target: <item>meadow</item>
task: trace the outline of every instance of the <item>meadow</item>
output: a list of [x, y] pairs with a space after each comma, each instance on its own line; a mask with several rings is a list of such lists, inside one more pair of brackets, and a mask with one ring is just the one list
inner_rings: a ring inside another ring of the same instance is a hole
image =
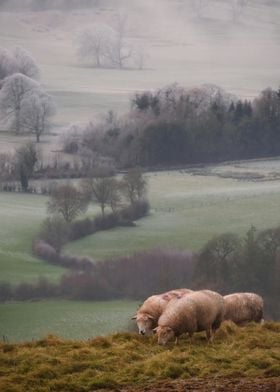
[[[280, 181], [240, 181], [229, 178], [221, 178], [216, 175], [200, 176], [182, 170], [152, 173], [147, 174], [148, 188], [148, 195], [151, 205], [151, 212], [149, 216], [138, 221], [135, 228], [119, 228], [104, 232], [100, 232], [69, 244], [65, 247], [65, 251], [73, 254], [90, 256], [95, 260], [110, 258], [133, 253], [148, 248], [164, 248], [187, 249], [196, 251], [202, 248], [205, 243], [214, 236], [226, 232], [231, 232], [243, 235], [253, 225], [259, 230], [271, 227], [278, 226], [280, 221], [279, 216], [275, 213], [280, 205]], [[222, 170], [223, 165], [218, 165], [217, 169]], [[263, 168], [267, 163], [263, 161]]]
[[[134, 253], [141, 250], [155, 248], [168, 248], [198, 250], [215, 235], [227, 232], [232, 232], [242, 235], [253, 225], [259, 230], [279, 225], [280, 218], [276, 212], [280, 210], [280, 181], [246, 181], [220, 177], [214, 174], [208, 175], [194, 175], [188, 170], [156, 172], [146, 174], [148, 183], [148, 195], [151, 205], [151, 213], [146, 217], [136, 222], [136, 226], [131, 228], [119, 228], [97, 233], [66, 245], [64, 251], [73, 254], [90, 256], [96, 261]], [[22, 340], [40, 337], [50, 332], [69, 338], [94, 336], [98, 334], [112, 332], [117, 325], [123, 330], [127, 330], [130, 316], [138, 306], [136, 302], [102, 303], [80, 303], [68, 301], [41, 301], [21, 304], [9, 303], [0, 305], [0, 335], [7, 335], [10, 340]], [[46, 215], [46, 205], [47, 197], [34, 195], [0, 193], [0, 218], [1, 222], [0, 237], [0, 261], [1, 280], [14, 284], [22, 281], [31, 282], [40, 277], [45, 277], [56, 282], [66, 270], [48, 264], [34, 257], [31, 251], [31, 243]], [[236, 166], [241, 165], [241, 172], [247, 164], [251, 171], [252, 166], [263, 172], [277, 172], [279, 168], [279, 161], [269, 161], [225, 164], [226, 172], [236, 170]], [[223, 165], [209, 167], [206, 171], [222, 171]], [[91, 217], [99, 207], [95, 206], [88, 213]], [[114, 312], [119, 307], [117, 322], [114, 318]]]
[[[55, 98], [58, 109], [51, 134], [42, 138], [41, 148], [51, 159], [58, 156], [61, 149], [61, 136], [70, 123], [85, 123], [111, 109], [121, 113], [129, 109], [130, 99], [136, 91], [159, 88], [166, 84], [176, 82], [188, 87], [208, 83], [214, 83], [241, 97], [253, 98], [266, 86], [277, 87], [279, 82], [279, 15], [280, 9], [276, 2], [269, 7], [258, 1], [251, 5], [236, 23], [232, 20], [229, 7], [220, 6], [223, 2], [215, 2], [220, 10], [206, 8], [201, 18], [197, 18], [186, 8], [181, 9], [182, 2], [172, 2], [176, 8], [165, 1], [160, 9], [150, 6], [150, 2], [133, 2], [126, 8], [132, 27], [129, 39], [143, 46], [147, 52], [147, 62], [145, 70], [109, 70], [95, 69], [81, 63], [76, 55], [78, 36], [84, 28], [110, 20], [119, 9], [112, 7], [101, 7], [97, 12], [90, 10], [31, 12], [0, 12], [0, 46], [9, 50], [18, 45], [30, 51], [38, 62], [42, 70], [42, 83]], [[195, 176], [189, 171], [173, 171], [148, 174], [151, 214], [137, 223], [135, 228], [121, 228], [99, 233], [67, 245], [64, 252], [91, 256], [95, 261], [133, 253], [140, 250], [158, 247], [199, 250], [214, 235], [231, 231], [242, 235], [252, 224], [261, 229], [279, 225], [280, 187], [278, 166], [267, 169], [267, 164], [253, 162], [238, 168], [234, 165], [215, 166]], [[40, 301], [33, 303], [0, 305], [0, 335], [7, 335], [10, 340], [22, 340], [40, 337], [49, 332], [68, 338], [84, 338], [101, 333], [113, 332], [115, 323], [114, 314], [115, 307], [119, 309], [117, 325], [126, 330], [128, 316], [136, 304], [128, 302], [102, 304], [102, 312], [99, 303], [89, 303]], [[42, 276], [54, 281], [59, 280], [65, 269], [46, 264], [33, 256], [31, 250], [31, 243], [46, 215], [46, 196], [0, 193], [0, 280], [15, 284], [22, 281], [31, 282]], [[28, 138], [11, 135], [0, 123], [0, 152], [12, 151]], [[231, 177], [236, 171], [240, 174], [256, 171], [269, 181], [239, 181]], [[68, 316], [63, 320], [63, 309], [67, 310]]]
[[105, 335], [126, 330], [134, 330], [135, 326], [131, 319], [135, 312], [139, 303], [135, 301], [116, 301], [84, 302], [74, 301], [59, 300], [55, 301], [39, 301], [20, 303], [0, 304], [0, 332], [1, 340], [12, 341], [23, 341], [39, 339], [50, 334], [54, 334], [66, 339], [74, 339], [85, 340], [100, 335]]

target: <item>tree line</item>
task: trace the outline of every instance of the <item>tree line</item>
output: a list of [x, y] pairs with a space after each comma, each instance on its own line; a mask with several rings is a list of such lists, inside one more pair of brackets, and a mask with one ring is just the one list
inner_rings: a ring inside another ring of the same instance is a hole
[[131, 108], [129, 112], [119, 116], [111, 111], [101, 120], [88, 123], [85, 127], [78, 130], [65, 141], [65, 151], [71, 151], [78, 155], [97, 157], [113, 161], [117, 167], [121, 168], [139, 165], [149, 167], [172, 166], [190, 164], [220, 162], [226, 160], [234, 160], [273, 156], [280, 154], [280, 90], [266, 89], [251, 101], [246, 99], [238, 99], [217, 86], [207, 85], [197, 88], [187, 89], [175, 84], [153, 91], [148, 91], [135, 94], [131, 101]]
[[[255, 227], [251, 227], [243, 237], [230, 233], [226, 233], [212, 238], [197, 254], [187, 251], [179, 251], [163, 249], [157, 249], [141, 252], [130, 256], [88, 264], [89, 260], [83, 259], [83, 264], [71, 268], [69, 272], [62, 277], [59, 284], [54, 284], [43, 279], [33, 284], [23, 283], [13, 287], [7, 283], [0, 283], [0, 297], [2, 301], [12, 299], [24, 300], [32, 298], [59, 297], [84, 300], [99, 300], [121, 298], [141, 299], [154, 293], [166, 291], [176, 287], [186, 287], [194, 289], [214, 289], [224, 294], [241, 291], [253, 291], [263, 296], [265, 300], [266, 317], [279, 319], [280, 315], [279, 299], [280, 275], [280, 231], [279, 227], [258, 232]], [[65, 256], [70, 260], [71, 256]]]

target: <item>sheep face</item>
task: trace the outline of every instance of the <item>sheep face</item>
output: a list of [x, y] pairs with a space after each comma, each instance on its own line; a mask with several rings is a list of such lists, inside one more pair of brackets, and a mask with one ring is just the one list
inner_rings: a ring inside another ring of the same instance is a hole
[[153, 331], [157, 333], [158, 340], [158, 344], [162, 345], [166, 345], [168, 342], [174, 338], [175, 338], [175, 334], [172, 328], [165, 326], [158, 326], [158, 327], [153, 330]]
[[155, 324], [155, 320], [154, 317], [147, 314], [139, 314], [135, 316], [131, 319], [136, 319], [136, 321], [138, 328], [139, 334], [144, 335], [152, 331], [153, 328]]

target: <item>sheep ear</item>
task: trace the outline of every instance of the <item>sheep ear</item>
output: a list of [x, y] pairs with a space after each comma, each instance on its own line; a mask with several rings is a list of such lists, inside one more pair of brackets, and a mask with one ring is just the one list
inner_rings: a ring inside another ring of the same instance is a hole
[[152, 330], [154, 334], [157, 332], [157, 327]]
[[137, 317], [137, 315], [134, 315], [131, 319], [131, 320], [135, 320]]
[[166, 327], [166, 330], [171, 331], [173, 329], [170, 327]]
[[149, 315], [148, 314], [148, 318], [154, 321], [155, 319], [153, 316]]

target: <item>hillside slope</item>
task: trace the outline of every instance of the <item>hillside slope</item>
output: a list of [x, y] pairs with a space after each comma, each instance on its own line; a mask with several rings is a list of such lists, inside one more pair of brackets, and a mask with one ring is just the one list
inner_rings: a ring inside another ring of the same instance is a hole
[[[191, 345], [187, 338], [181, 340], [178, 346], [171, 345], [164, 347], [158, 346], [154, 337], [144, 337], [134, 334], [122, 333], [86, 341], [64, 341], [52, 336], [42, 340], [21, 344], [1, 343], [0, 348], [0, 390], [18, 392], [25, 390], [39, 392], [54, 391], [79, 391], [83, 392], [101, 389], [105, 391], [166, 391], [170, 390], [179, 391], [187, 390], [198, 391], [207, 390], [207, 386], [217, 386], [217, 391], [226, 390], [232, 392], [237, 385], [244, 386], [244, 391], [275, 391], [280, 379], [280, 323], [266, 323], [262, 325], [251, 324], [244, 328], [239, 328], [228, 322], [218, 332], [214, 343], [207, 344], [204, 335], [197, 334]], [[228, 389], [219, 389], [226, 385]], [[169, 381], [176, 379], [175, 383]]]

